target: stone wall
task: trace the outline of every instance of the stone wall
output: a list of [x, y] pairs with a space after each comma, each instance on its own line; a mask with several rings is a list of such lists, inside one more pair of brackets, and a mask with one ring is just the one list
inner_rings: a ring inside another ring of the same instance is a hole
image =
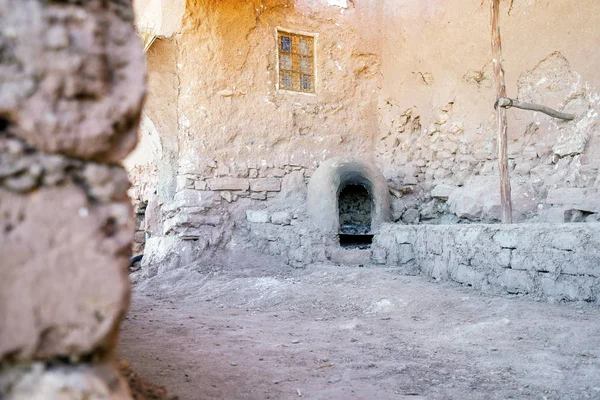
[[380, 264], [398, 268], [406, 274], [423, 274], [439, 281], [453, 281], [470, 286], [482, 291], [529, 295], [554, 301], [580, 301], [600, 303], [600, 223], [587, 224], [545, 224], [483, 225], [479, 224], [438, 226], [426, 225], [414, 226], [384, 225], [373, 243], [373, 261]]
[[128, 307], [130, 289], [127, 267], [134, 230], [133, 211], [127, 193], [129, 183], [126, 171], [118, 164], [136, 145], [138, 123], [145, 92], [144, 61], [141, 46], [133, 27], [133, 10], [127, 1], [48, 2], [40, 0], [0, 1], [0, 255], [0, 399], [98, 398], [111, 399], [130, 399], [129, 390], [117, 372], [113, 360], [120, 322]]
[[[490, 41], [489, 2], [475, 2], [435, 0], [426, 2], [393, 1], [385, 2], [383, 19], [382, 88], [379, 94], [380, 128], [374, 151], [379, 165], [388, 179], [398, 186], [412, 185], [413, 193], [395, 202], [394, 219], [413, 223], [466, 222], [496, 222], [499, 218], [499, 200], [493, 78]], [[514, 109], [508, 110], [509, 160], [516, 221], [570, 222], [572, 214], [579, 218], [580, 205], [567, 201], [559, 206], [548, 199], [548, 190], [571, 188], [598, 189], [599, 158], [596, 149], [600, 144], [598, 119], [600, 74], [589, 60], [598, 53], [582, 43], [594, 43], [600, 41], [600, 30], [594, 24], [592, 15], [600, 11], [600, 3], [594, 1], [560, 0], [550, 2], [534, 0], [502, 3], [501, 25], [508, 96], [545, 105], [576, 114], [573, 122], [555, 120], [543, 114]]]

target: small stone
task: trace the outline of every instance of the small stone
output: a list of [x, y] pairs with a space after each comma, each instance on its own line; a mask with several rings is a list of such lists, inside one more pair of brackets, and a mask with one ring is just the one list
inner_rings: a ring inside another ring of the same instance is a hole
[[221, 197], [229, 203], [237, 199], [237, 195], [232, 194], [232, 192], [230, 191], [222, 191], [218, 193], [220, 193]]
[[204, 181], [196, 181], [194, 184], [194, 189], [197, 190], [203, 191], [207, 189], [207, 183]]
[[215, 191], [230, 190], [248, 190], [250, 186], [248, 179], [242, 178], [235, 178], [226, 177], [222, 178], [214, 178], [208, 180], [208, 184], [211, 190]]
[[300, 343], [299, 339], [292, 339], [291, 342], [292, 344], [296, 344]]
[[281, 189], [281, 179], [277, 178], [266, 178], [262, 179], [254, 179], [250, 181], [250, 189], [254, 192], [265, 192], [263, 191], [272, 192], [279, 192]]
[[265, 223], [269, 222], [269, 216], [267, 211], [261, 210], [247, 210], [246, 213], [246, 218], [248, 222], [255, 223]]
[[223, 97], [229, 97], [233, 96], [234, 93], [233, 90], [229, 89], [225, 89], [218, 92], [216, 93], [219, 95]]
[[449, 185], [445, 184], [440, 184], [435, 187], [431, 192], [431, 196], [435, 198], [445, 199], [447, 200], [450, 195], [456, 188], [456, 186]]
[[276, 212], [272, 214], [271, 219], [271, 223], [278, 225], [290, 225], [291, 221], [291, 216], [289, 212], [282, 211], [280, 212]]
[[233, 366], [237, 366], [237, 363], [235, 362], [231, 362], [230, 365]]
[[402, 216], [402, 221], [408, 224], [415, 224], [419, 222], [420, 214], [418, 210], [413, 208], [409, 208]]
[[255, 193], [251, 193], [250, 198], [254, 200], [266, 200], [267, 198], [267, 192], [253, 192]]

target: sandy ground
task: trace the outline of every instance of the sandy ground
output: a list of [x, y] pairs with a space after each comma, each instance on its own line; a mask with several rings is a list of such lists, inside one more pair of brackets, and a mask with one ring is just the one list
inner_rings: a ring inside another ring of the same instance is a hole
[[196, 399], [501, 399], [518, 398], [549, 399], [600, 399], [600, 310], [584, 304], [551, 304], [535, 302], [531, 299], [487, 296], [454, 284], [430, 282], [423, 277], [402, 276], [392, 270], [373, 267], [353, 268], [314, 264], [301, 271], [287, 267], [269, 268], [256, 263], [241, 261], [236, 269], [219, 265], [196, 265], [176, 270], [136, 284], [130, 313], [123, 325], [119, 354], [130, 362], [136, 372], [167, 388], [170, 395], [178, 395], [181, 400]]

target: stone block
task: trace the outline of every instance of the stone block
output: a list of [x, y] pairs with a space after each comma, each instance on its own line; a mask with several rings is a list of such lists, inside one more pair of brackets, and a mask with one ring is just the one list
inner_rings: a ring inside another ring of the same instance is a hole
[[0, 48], [10, 49], [10, 56], [0, 59], [0, 70], [4, 71], [0, 84], [0, 115], [8, 116], [16, 134], [41, 151], [65, 154], [88, 160], [115, 162], [122, 161], [136, 145], [138, 124], [145, 93], [145, 74], [139, 74], [145, 67], [145, 58], [133, 25], [133, 9], [130, 1], [59, 3], [49, 3], [45, 1], [21, 1], [10, 7], [3, 1], [3, 12], [0, 16], [0, 26], [10, 31], [10, 36], [5, 34], [0, 37]]
[[221, 198], [229, 203], [233, 202], [233, 201], [237, 200], [238, 196], [232, 193], [231, 191], [227, 190], [221, 190], [223, 191], [219, 191]]
[[586, 275], [590, 277], [600, 278], [600, 250], [588, 244], [586, 247], [583, 247], [573, 252], [567, 252], [568, 258], [565, 257], [564, 261], [560, 265], [560, 272], [565, 275], [581, 276]]
[[387, 253], [386, 249], [382, 248], [375, 248], [377, 249], [373, 249], [371, 259], [374, 264], [376, 264], [383, 265], [387, 263]]
[[291, 214], [289, 212], [281, 211], [280, 212], [276, 212], [272, 214], [270, 219], [272, 224], [281, 225], [290, 225], [292, 218]]
[[293, 171], [288, 174], [282, 179], [281, 191], [284, 196], [289, 196], [295, 194], [304, 192], [306, 189], [306, 185], [303, 172], [301, 171]]
[[498, 253], [496, 257], [496, 262], [502, 267], [508, 268], [511, 264], [512, 253], [512, 249], [503, 249], [498, 252]]
[[[500, 206], [499, 181], [497, 177], [481, 176], [472, 178], [463, 186], [458, 188], [451, 193], [448, 199], [448, 203], [452, 212], [462, 219], [467, 219], [475, 221], [488, 220], [500, 220]], [[532, 194], [532, 189], [526, 185], [513, 182], [512, 187], [513, 213], [515, 221], [525, 218], [528, 214], [537, 210], [538, 202]]]
[[274, 169], [270, 170], [270, 173], [268, 174], [274, 177], [281, 178], [285, 176], [286, 174], [286, 173], [283, 169], [277, 168], [273, 168]]
[[173, 202], [168, 204], [164, 207], [164, 211], [168, 212], [188, 208], [209, 209], [219, 204], [220, 200], [220, 196], [216, 193], [208, 191], [199, 191], [192, 189], [185, 189], [176, 193]]
[[394, 236], [397, 244], [401, 244], [410, 243], [414, 240], [415, 232], [412, 230], [407, 229], [409, 228], [402, 228], [402, 230], [397, 231]]
[[207, 226], [213, 226], [213, 227], [221, 225], [223, 221], [221, 215], [207, 215], [189, 214], [184, 212], [180, 212], [171, 217], [173, 218], [166, 219], [163, 225], [164, 229], [163, 235], [181, 234], [183, 233], [188, 237], [190, 229], [201, 229]]
[[371, 250], [355, 249], [347, 249], [340, 247], [334, 247], [329, 249], [328, 258], [333, 262], [340, 265], [351, 266], [355, 266], [368, 264], [371, 260], [372, 252]]
[[277, 192], [281, 190], [281, 179], [277, 178], [264, 178], [262, 179], [254, 179], [250, 181], [250, 189], [254, 192]]
[[413, 245], [409, 244], [401, 244], [397, 246], [396, 250], [398, 262], [401, 266], [415, 259], [415, 253], [414, 255]]
[[459, 283], [468, 285], [476, 287], [481, 287], [485, 281], [485, 276], [483, 273], [463, 264], [459, 264], [454, 271], [451, 272], [450, 275], [453, 280]]
[[548, 223], [565, 223], [567, 216], [567, 211], [569, 211], [564, 208], [558, 207], [551, 207], [553, 208], [546, 209], [540, 212], [540, 221]]
[[456, 190], [456, 186], [449, 185], [445, 184], [440, 184], [435, 187], [431, 192], [431, 196], [435, 198], [446, 199], [451, 195], [454, 190]]
[[548, 195], [546, 198], [546, 204], [550, 204], [571, 206], [577, 204], [584, 202], [589, 194], [590, 190], [582, 188], [560, 188], [556, 189], [548, 189]]
[[420, 214], [418, 210], [414, 208], [409, 209], [403, 213], [402, 217], [402, 221], [406, 223], [407, 224], [414, 224], [418, 223], [420, 218]]
[[261, 210], [247, 210], [246, 213], [246, 218], [248, 222], [255, 223], [265, 223], [269, 222], [269, 216], [267, 211]]
[[526, 293], [531, 293], [534, 288], [534, 282], [530, 274], [526, 271], [521, 271], [510, 269], [504, 269], [496, 276], [489, 276], [489, 282], [501, 287], [511, 294]]
[[551, 246], [556, 249], [562, 250], [571, 251], [578, 249], [581, 245], [583, 240], [578, 236], [576, 232], [572, 231], [556, 231], [552, 236], [551, 242]]
[[508, 249], [517, 249], [520, 239], [519, 233], [513, 230], [506, 230], [498, 230], [493, 236], [493, 241], [497, 243], [501, 248]]
[[[2, 216], [0, 234], [0, 251], [1, 256], [0, 282], [0, 360], [8, 357], [12, 360], [77, 356], [111, 351], [116, 344], [119, 322], [127, 309], [129, 298], [128, 264], [135, 225], [132, 206], [127, 202], [91, 203], [83, 189], [73, 184], [66, 184], [59, 187], [42, 188], [26, 196], [13, 194], [0, 188], [0, 212]], [[35, 240], [31, 239], [35, 231]]]
[[207, 190], [207, 183], [204, 181], [196, 181], [194, 184], [194, 189], [199, 191], [203, 191]]
[[564, 300], [571, 301], [592, 301], [596, 300], [596, 297], [592, 290], [592, 280], [579, 277], [567, 276], [561, 276], [556, 279], [549, 277], [541, 277], [539, 281], [540, 287], [543, 294], [556, 301], [560, 301]]
[[225, 177], [221, 178], [216, 178], [208, 179], [208, 185], [210, 189], [214, 191], [229, 190], [248, 190], [250, 186], [249, 180], [245, 178], [240, 178]]
[[250, 198], [254, 200], [266, 200], [267, 198], [267, 193], [265, 192], [254, 192], [250, 194]]

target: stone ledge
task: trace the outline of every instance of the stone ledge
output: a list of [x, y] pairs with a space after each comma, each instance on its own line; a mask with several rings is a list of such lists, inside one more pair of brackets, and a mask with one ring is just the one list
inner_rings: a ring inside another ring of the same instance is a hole
[[500, 224], [420, 225], [411, 226], [391, 224], [385, 224], [374, 238], [373, 251], [379, 262], [404, 269], [411, 264], [421, 273], [439, 280], [450, 280], [482, 289], [489, 288], [511, 294], [527, 294], [555, 301], [583, 301], [600, 303], [600, 223], [571, 224], [520, 224], [504, 225]]
[[244, 178], [237, 178], [226, 177], [222, 178], [216, 178], [208, 179], [208, 185], [211, 190], [215, 191], [236, 190], [240, 190], [244, 191], [250, 189], [250, 184], [248, 179]]

